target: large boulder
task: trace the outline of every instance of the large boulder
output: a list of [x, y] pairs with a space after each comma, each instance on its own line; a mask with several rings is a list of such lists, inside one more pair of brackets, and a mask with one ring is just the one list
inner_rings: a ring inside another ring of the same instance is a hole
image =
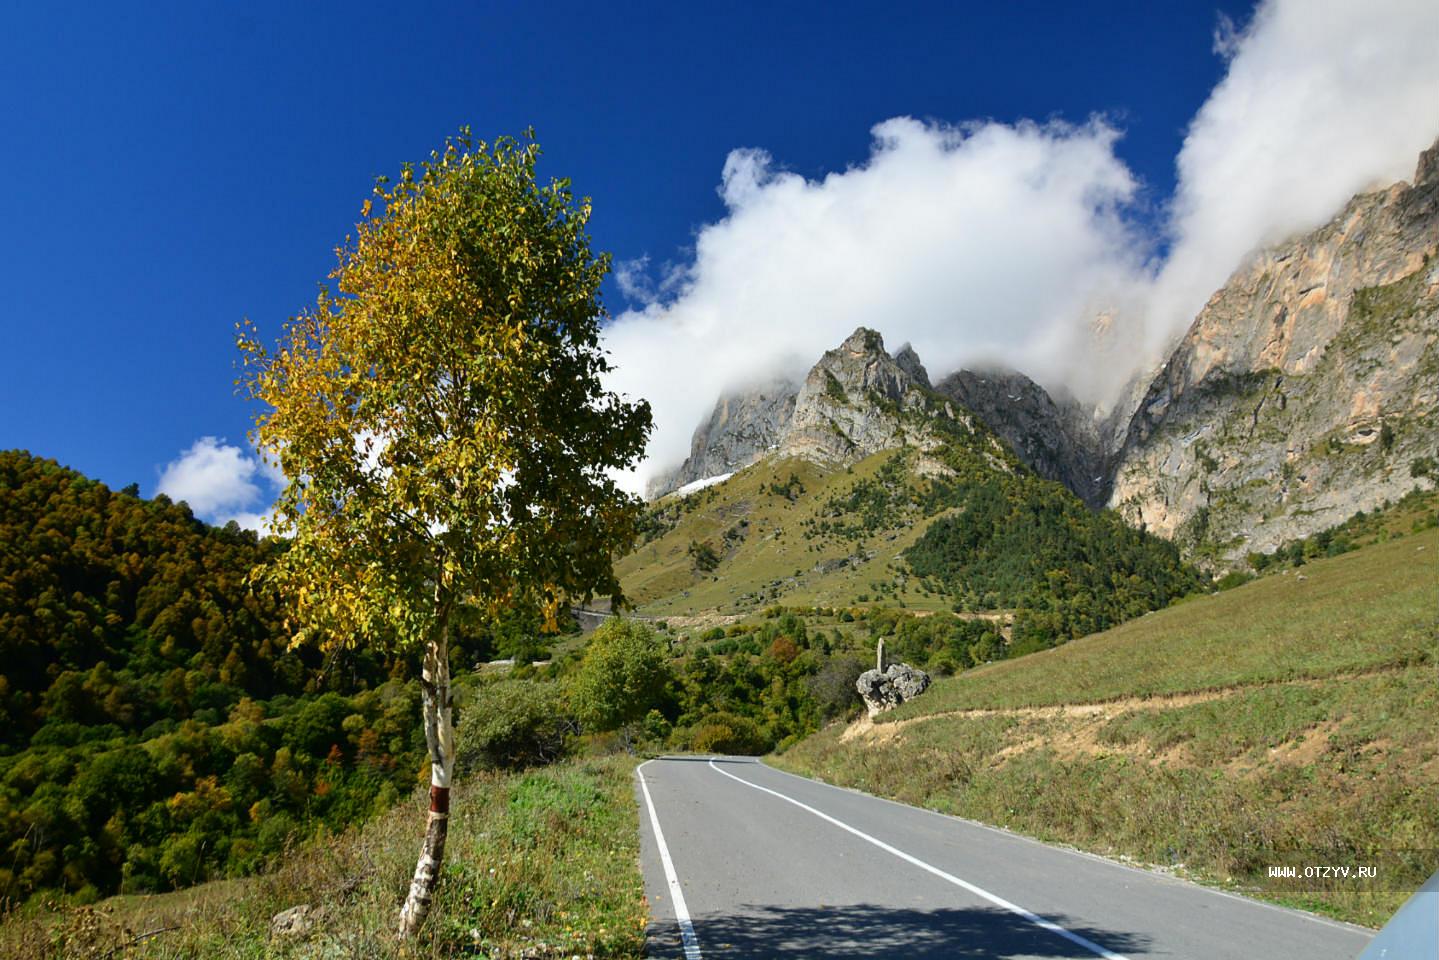
[[857, 678], [856, 687], [866, 705], [870, 717], [891, 709], [922, 694], [930, 684], [930, 676], [926, 673], [903, 663], [895, 663], [887, 666], [883, 672], [877, 669], [867, 670]]

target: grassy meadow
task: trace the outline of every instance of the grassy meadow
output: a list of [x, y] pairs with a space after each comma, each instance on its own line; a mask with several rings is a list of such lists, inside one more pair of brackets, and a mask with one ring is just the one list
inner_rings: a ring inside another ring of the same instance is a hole
[[[741, 471], [724, 483], [667, 502], [673, 512], [673, 525], [616, 563], [616, 572], [639, 614], [652, 616], [745, 615], [781, 598], [788, 605], [836, 606], [853, 604], [859, 596], [873, 592], [872, 583], [895, 579], [891, 564], [903, 566], [898, 556], [916, 541], [935, 518], [901, 517], [868, 530], [861, 543], [840, 543], [804, 536], [805, 523], [825, 516], [831, 500], [860, 481], [871, 480], [896, 453], [887, 450], [844, 469], [825, 468], [800, 459], [764, 461]], [[903, 596], [904, 604], [916, 610], [949, 609], [951, 601], [937, 593], [922, 592], [917, 585]], [[688, 551], [689, 543], [712, 543], [722, 560], [721, 568], [710, 573], [696, 568]]]
[[[1432, 529], [1305, 565], [1216, 595], [1191, 600], [1050, 651], [993, 664], [938, 681], [928, 694], [869, 724], [833, 725], [772, 760], [784, 769], [1089, 850], [1174, 870], [1184, 875], [1360, 923], [1379, 925], [1439, 864], [1439, 744], [1433, 734], [1439, 710], [1439, 641], [1436, 637], [1439, 532]], [[1376, 883], [1306, 884], [1267, 878], [1268, 866], [1318, 864], [1376, 865], [1382, 872]]]
[[1092, 702], [1128, 697], [1166, 695], [1422, 664], [1435, 663], [1436, 587], [1439, 583], [1439, 531], [1429, 530], [1263, 578], [1223, 593], [1190, 599], [1100, 633], [1022, 658], [997, 662], [938, 683], [924, 698], [883, 717], [884, 723], [951, 710]]

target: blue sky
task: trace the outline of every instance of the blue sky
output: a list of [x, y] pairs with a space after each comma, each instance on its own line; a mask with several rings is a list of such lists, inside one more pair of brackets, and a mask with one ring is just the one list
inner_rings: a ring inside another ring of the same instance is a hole
[[[761, 148], [772, 166], [812, 181], [871, 161], [874, 125], [904, 115], [938, 127], [978, 121], [1086, 124], [1098, 114], [1116, 134], [1111, 154], [1135, 178], [1123, 215], [1161, 254], [1173, 237], [1163, 227], [1187, 131], [1229, 65], [1215, 50], [1216, 31], [1250, 22], [1250, 3], [1078, 4], [691, 4], [146, 4], [129, 11], [109, 4], [37, 4], [11, 7], [0, 47], [0, 114], [6, 121], [0, 164], [9, 192], [1, 251], [6, 349], [0, 361], [0, 444], [55, 458], [117, 487], [133, 481], [153, 493], [164, 468], [204, 436], [242, 445], [252, 412], [234, 393], [233, 324], [248, 316], [267, 334], [310, 303], [374, 178], [422, 156], [465, 123], [481, 138], [536, 127], [547, 174], [569, 176], [594, 201], [593, 238], [619, 261], [690, 264], [697, 235], [735, 212], [718, 189], [727, 158], [738, 148]], [[609, 284], [606, 302], [614, 314], [647, 308]]]

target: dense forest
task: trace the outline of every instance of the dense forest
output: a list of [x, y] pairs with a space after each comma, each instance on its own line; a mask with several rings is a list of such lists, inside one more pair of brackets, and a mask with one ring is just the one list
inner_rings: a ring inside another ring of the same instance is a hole
[[195, 519], [185, 504], [140, 499], [134, 486], [117, 493], [51, 461], [10, 450], [0, 453], [0, 847], [0, 901], [19, 902], [38, 891], [63, 888], [84, 898], [120, 890], [159, 890], [253, 869], [281, 850], [294, 832], [344, 825], [390, 804], [412, 785], [422, 762], [417, 685], [406, 680], [406, 664], [352, 651], [324, 659], [312, 649], [288, 649], [276, 598], [248, 586], [247, 574], [282, 545], [234, 527], [212, 528]]
[[904, 555], [915, 575], [935, 580], [940, 588], [973, 609], [1015, 608], [1014, 655], [1105, 629], [1163, 606], [1184, 595], [1207, 588], [1206, 578], [1183, 562], [1174, 544], [1125, 525], [1113, 511], [1092, 512], [1057, 484], [1022, 475], [993, 475], [935, 483], [934, 503], [959, 506], [937, 519]]

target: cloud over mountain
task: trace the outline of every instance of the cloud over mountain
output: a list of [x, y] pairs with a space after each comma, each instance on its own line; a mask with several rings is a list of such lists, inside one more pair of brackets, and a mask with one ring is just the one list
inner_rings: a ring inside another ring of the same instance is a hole
[[657, 422], [648, 462], [629, 483], [637, 490], [654, 471], [683, 459], [691, 432], [723, 389], [785, 368], [797, 373], [859, 325], [880, 329], [892, 344], [910, 341], [936, 376], [962, 365], [999, 359], [1044, 383], [1101, 404], [1157, 360], [1217, 287], [1253, 249], [1320, 224], [1357, 191], [1408, 176], [1419, 152], [1439, 134], [1439, 61], [1431, 50], [1439, 29], [1439, 7], [1430, 0], [1379, 0], [1362, 6], [1338, 0], [1270, 0], [1245, 27], [1217, 33], [1215, 53], [1228, 59], [1227, 72], [1192, 122], [1177, 162], [1179, 182], [1160, 237], [1143, 233], [1128, 216], [1138, 184], [1113, 149], [1120, 133], [1110, 121], [949, 125], [900, 117], [878, 123], [865, 161], [813, 181], [788, 172], [762, 149], [736, 149], [724, 161], [719, 189], [727, 214], [698, 232], [692, 261], [656, 279], [641, 261], [623, 265], [624, 292], [639, 305], [617, 317], [604, 335], [618, 368], [611, 387], [652, 401]]

